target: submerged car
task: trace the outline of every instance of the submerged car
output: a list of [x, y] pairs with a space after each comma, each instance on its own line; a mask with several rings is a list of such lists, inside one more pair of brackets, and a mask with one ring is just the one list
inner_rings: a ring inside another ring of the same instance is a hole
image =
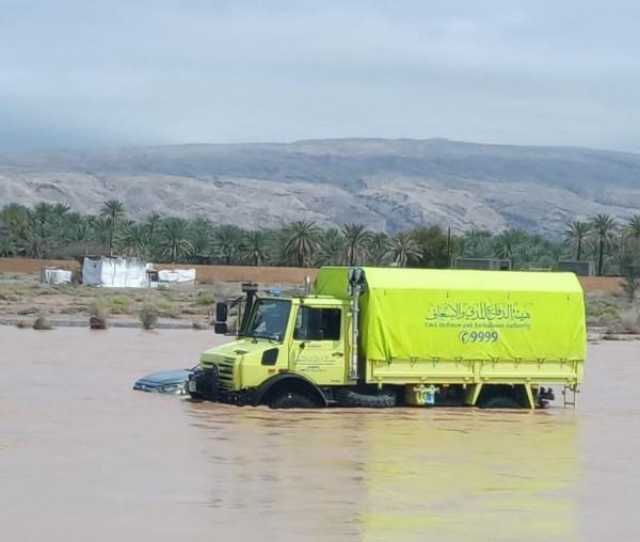
[[134, 390], [159, 393], [183, 395], [186, 393], [185, 384], [189, 377], [192, 371], [191, 369], [178, 369], [153, 373], [143, 377], [136, 381], [133, 386]]

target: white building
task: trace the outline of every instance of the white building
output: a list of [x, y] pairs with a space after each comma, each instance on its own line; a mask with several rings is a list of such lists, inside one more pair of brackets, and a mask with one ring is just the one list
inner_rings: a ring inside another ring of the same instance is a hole
[[99, 257], [85, 257], [83, 262], [82, 275], [83, 284], [91, 286], [126, 288], [124, 287], [145, 288], [149, 286], [149, 281], [147, 273], [149, 265], [137, 258], [111, 257], [101, 256]]

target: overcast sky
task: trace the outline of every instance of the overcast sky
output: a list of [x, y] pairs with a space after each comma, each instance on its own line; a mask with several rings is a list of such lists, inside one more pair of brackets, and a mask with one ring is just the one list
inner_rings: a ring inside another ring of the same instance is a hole
[[280, 141], [335, 137], [442, 137], [468, 141], [525, 144], [575, 145], [639, 151], [640, 61], [640, 2], [628, 0], [429, 1], [284, 1], [54, 0], [0, 0], [0, 150], [203, 142]]

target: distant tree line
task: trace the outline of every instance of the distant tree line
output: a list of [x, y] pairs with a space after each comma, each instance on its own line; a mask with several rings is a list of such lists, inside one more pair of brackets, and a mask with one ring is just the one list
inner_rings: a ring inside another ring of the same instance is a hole
[[301, 220], [276, 228], [247, 230], [231, 225], [216, 225], [204, 217], [186, 219], [153, 213], [139, 221], [130, 220], [122, 201], [105, 201], [98, 215], [80, 214], [61, 204], [39, 203], [32, 207], [15, 204], [5, 205], [0, 211], [0, 257], [17, 256], [35, 258], [79, 258], [86, 255], [105, 254], [135, 256], [151, 261], [182, 263], [267, 266], [362, 265], [447, 268], [456, 256], [511, 259], [515, 269], [554, 268], [561, 258], [594, 261], [598, 274], [618, 272], [637, 264], [640, 257], [640, 213], [623, 223], [608, 215], [600, 214], [587, 221], [576, 220], [568, 224], [563, 238], [551, 239], [519, 229], [509, 229], [496, 234], [480, 229], [452, 235], [438, 226], [423, 226], [391, 235], [370, 230], [361, 224], [345, 224], [340, 227], [322, 228], [313, 221]]

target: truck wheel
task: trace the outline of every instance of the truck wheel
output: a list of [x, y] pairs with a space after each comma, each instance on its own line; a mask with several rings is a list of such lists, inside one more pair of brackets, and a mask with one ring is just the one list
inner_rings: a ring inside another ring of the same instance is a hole
[[519, 402], [513, 398], [508, 396], [494, 396], [479, 404], [479, 408], [496, 409], [519, 409], [523, 408]]
[[339, 389], [335, 391], [336, 400], [340, 406], [366, 408], [388, 408], [396, 406], [397, 400], [395, 394], [387, 393], [380, 393], [373, 395], [356, 392], [350, 389]]
[[312, 399], [305, 395], [294, 392], [285, 392], [285, 393], [278, 395], [272, 400], [269, 403], [270, 408], [277, 409], [308, 408], [317, 408], [318, 406]]

